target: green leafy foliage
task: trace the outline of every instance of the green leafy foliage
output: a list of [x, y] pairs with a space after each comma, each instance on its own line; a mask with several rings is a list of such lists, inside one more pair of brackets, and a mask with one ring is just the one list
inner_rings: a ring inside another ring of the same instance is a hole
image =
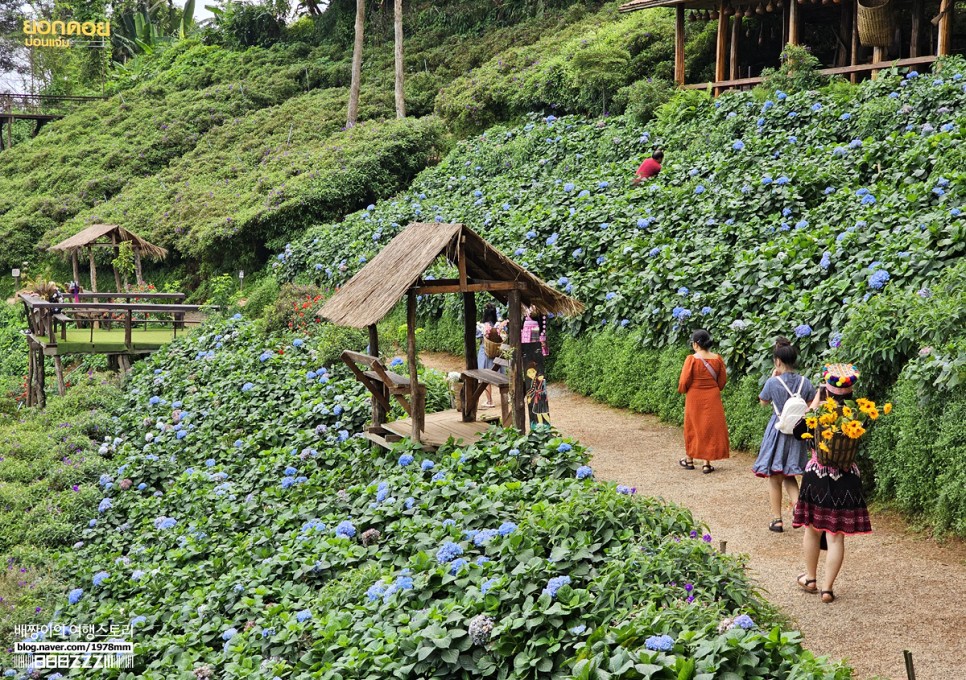
[[311, 675], [328, 678], [367, 677], [373, 673], [403, 678], [448, 677], [536, 678], [579, 671], [581, 659], [608, 664], [615, 643], [658, 677], [677, 677], [684, 666], [709, 672], [718, 667], [752, 668], [768, 677], [790, 677], [792, 669], [808, 668], [814, 677], [847, 677], [847, 671], [803, 653], [798, 637], [773, 628], [777, 617], [749, 584], [740, 558], [719, 554], [688, 511], [593, 479], [584, 448], [544, 427], [525, 435], [495, 428], [473, 446], [446, 445], [431, 455], [404, 441], [392, 452], [374, 451], [356, 433], [368, 418], [369, 400], [348, 371], [324, 360], [343, 338], [262, 334], [254, 324], [233, 317], [207, 325], [138, 364], [115, 411], [111, 472], [101, 479], [105, 496], [75, 530], [83, 541], [62, 556], [63, 594], [56, 603], [57, 616], [78, 624], [125, 617], [134, 626], [135, 667], [118, 675], [152, 680], [203, 674], [256, 677]]

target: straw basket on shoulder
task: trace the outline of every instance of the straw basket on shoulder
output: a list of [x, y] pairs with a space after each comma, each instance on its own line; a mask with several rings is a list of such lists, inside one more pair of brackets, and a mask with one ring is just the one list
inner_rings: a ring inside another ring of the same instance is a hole
[[484, 337], [483, 342], [483, 347], [485, 355], [490, 359], [494, 359], [500, 356], [502, 352], [502, 342], [493, 341]]
[[881, 47], [888, 47], [892, 45], [895, 39], [896, 21], [896, 14], [891, 0], [858, 0], [857, 17], [859, 40], [862, 46]]
[[824, 441], [829, 448], [829, 452], [822, 451], [821, 447], [817, 447], [816, 454], [820, 464], [841, 468], [849, 468], [854, 462], [859, 447], [860, 439], [853, 439], [840, 432], [835, 432], [831, 440], [823, 440], [820, 436], [820, 430], [815, 430], [815, 442]]

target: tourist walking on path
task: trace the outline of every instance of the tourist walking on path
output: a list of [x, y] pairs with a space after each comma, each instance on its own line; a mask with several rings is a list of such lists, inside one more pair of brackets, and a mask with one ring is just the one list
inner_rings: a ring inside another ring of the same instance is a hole
[[[806, 571], [798, 577], [798, 585], [807, 592], [820, 594], [824, 603], [831, 603], [836, 599], [833, 590], [835, 580], [841, 568], [845, 553], [845, 535], [870, 534], [872, 529], [864, 495], [858, 466], [853, 462], [848, 466], [839, 467], [820, 463], [812, 445], [812, 454], [803, 474], [799, 498], [794, 510], [793, 527], [805, 527], [803, 550]], [[811, 404], [811, 410], [817, 410], [826, 398], [832, 398], [840, 409], [846, 400], [851, 398], [853, 386], [859, 375], [852, 365], [834, 364], [825, 366], [825, 383], [817, 392]], [[817, 587], [817, 571], [820, 551], [827, 548], [822, 588]]]
[[693, 354], [686, 358], [679, 380], [678, 392], [685, 394], [684, 433], [686, 457], [679, 461], [679, 465], [689, 470], [695, 469], [694, 463], [696, 459], [704, 461], [702, 469], [705, 474], [715, 471], [710, 461], [725, 459], [730, 456], [729, 438], [721, 396], [721, 392], [727, 381], [725, 365], [721, 357], [709, 351], [713, 339], [707, 331], [699, 329], [693, 332], [691, 339]]
[[773, 518], [769, 526], [770, 531], [783, 532], [782, 507], [783, 486], [792, 507], [798, 502], [799, 492], [796, 476], [803, 474], [808, 457], [807, 449], [803, 440], [793, 434], [780, 431], [776, 427], [785, 409], [786, 402], [796, 396], [808, 402], [815, 397], [815, 389], [808, 379], [796, 373], [797, 351], [787, 338], [779, 337], [776, 341], [773, 353], [774, 370], [762, 389], [759, 397], [760, 403], [771, 408], [773, 412], [764, 433], [759, 453], [753, 465], [753, 471], [758, 476], [768, 478], [770, 506]]

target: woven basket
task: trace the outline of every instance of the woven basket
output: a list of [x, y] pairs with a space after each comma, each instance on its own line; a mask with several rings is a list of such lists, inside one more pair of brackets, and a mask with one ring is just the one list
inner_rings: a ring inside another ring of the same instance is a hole
[[502, 352], [502, 342], [496, 342], [484, 337], [483, 342], [483, 347], [485, 355], [490, 359], [494, 359], [500, 356]]
[[862, 46], [881, 47], [890, 47], [894, 41], [896, 25], [896, 16], [891, 0], [858, 0], [858, 8], [857, 12], [859, 40]]
[[842, 469], [847, 469], [853, 464], [859, 447], [860, 439], [853, 439], [840, 432], [834, 433], [833, 438], [829, 440], [823, 440], [820, 436], [820, 429], [816, 429], [814, 437], [816, 442], [824, 441], [829, 448], [828, 454], [816, 445], [816, 453], [819, 463], [829, 466], [833, 466]]
[[463, 411], [463, 381], [450, 384], [450, 390], [452, 405], [455, 410], [459, 411]]

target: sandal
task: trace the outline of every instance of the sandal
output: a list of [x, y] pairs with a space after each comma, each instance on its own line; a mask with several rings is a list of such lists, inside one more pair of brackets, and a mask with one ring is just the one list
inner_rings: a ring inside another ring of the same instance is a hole
[[714, 471], [715, 471], [715, 469], [712, 465], [708, 464], [704, 464], [702, 467], [702, 471], [704, 474], [708, 474]]
[[[820, 593], [822, 600], [822, 602], [826, 604], [830, 604], [834, 602], [836, 598], [832, 590], [821, 590]], [[828, 596], [828, 599], [825, 597]]]
[[808, 593], [814, 594], [819, 592], [817, 585], [809, 586], [809, 584], [817, 584], [817, 579], [809, 579], [801, 580], [808, 575], [806, 573], [802, 573], [796, 579], [799, 587], [804, 591]]
[[693, 460], [689, 460], [685, 458], [679, 460], [679, 465], [683, 468], [689, 470], [694, 470], [695, 468]]
[[781, 518], [773, 519], [769, 525], [769, 530], [771, 531], [780, 533], [784, 531], [783, 526], [783, 522]]

